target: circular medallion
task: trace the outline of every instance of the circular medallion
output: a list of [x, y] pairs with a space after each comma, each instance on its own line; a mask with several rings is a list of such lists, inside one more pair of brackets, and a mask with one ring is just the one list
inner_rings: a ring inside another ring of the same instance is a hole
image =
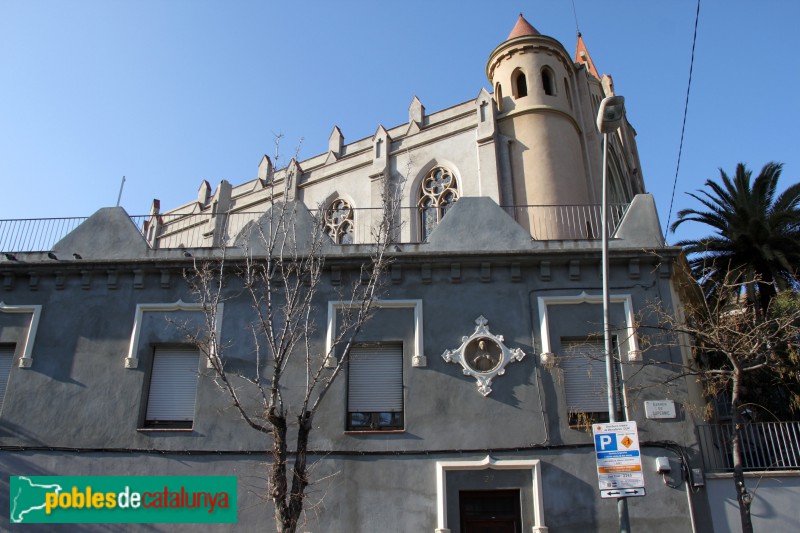
[[502, 349], [495, 341], [484, 337], [479, 337], [471, 341], [464, 350], [465, 361], [470, 368], [477, 372], [485, 373], [490, 372], [500, 365], [501, 359]]

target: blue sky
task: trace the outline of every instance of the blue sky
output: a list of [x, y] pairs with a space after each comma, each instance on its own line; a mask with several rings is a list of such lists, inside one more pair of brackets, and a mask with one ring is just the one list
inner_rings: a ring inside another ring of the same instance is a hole
[[[541, 33], [557, 38], [573, 54], [576, 32], [571, 0], [481, 2], [446, 0], [383, 2], [346, 0], [291, 2], [199, 0], [0, 1], [0, 218], [31, 218], [87, 215], [116, 203], [121, 177], [127, 177], [121, 205], [131, 214], [146, 214], [154, 197], [167, 209], [192, 201], [203, 178], [215, 187], [223, 178], [237, 184], [254, 178], [261, 155], [273, 152], [273, 134], [283, 133], [283, 153], [289, 158], [302, 138], [301, 159], [325, 152], [330, 130], [338, 124], [348, 143], [372, 135], [380, 122], [388, 127], [407, 121], [407, 108], [415, 94], [430, 113], [470, 99], [486, 86], [485, 62], [492, 49], [506, 38], [520, 10]], [[800, 125], [799, 72], [793, 52], [800, 49], [800, 2], [789, 0], [706, 0], [702, 2], [690, 106], [674, 210], [695, 205], [684, 191], [695, 191], [721, 167], [731, 172], [740, 160], [756, 170], [772, 159], [785, 162], [783, 187], [800, 180], [800, 153], [796, 128]], [[666, 222], [675, 171], [697, 0], [642, 1], [575, 0], [580, 28], [599, 71], [613, 75], [617, 92], [625, 96], [629, 121], [635, 126], [646, 186], [656, 197], [662, 224]], [[702, 230], [687, 228], [668, 238], [672, 242]]]

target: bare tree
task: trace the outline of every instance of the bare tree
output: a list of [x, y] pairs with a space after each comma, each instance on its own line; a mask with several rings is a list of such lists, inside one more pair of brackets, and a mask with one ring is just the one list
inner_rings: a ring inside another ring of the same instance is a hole
[[[248, 425], [265, 436], [270, 443], [267, 496], [273, 504], [276, 530], [282, 533], [294, 532], [302, 522], [307, 487], [310, 482], [307, 452], [314, 418], [332, 385], [344, 369], [357, 336], [372, 315], [383, 286], [384, 275], [390, 263], [389, 246], [398, 227], [399, 200], [404, 180], [381, 176], [382, 206], [373, 216], [370, 242], [350, 257], [355, 263], [350, 281], [339, 284], [339, 300], [345, 303], [338, 312], [335, 331], [329, 333], [333, 340], [322, 347], [317, 310], [328, 308], [321, 294], [327, 247], [334, 244], [325, 230], [323, 205], [311, 214], [303, 205], [290, 200], [293, 181], [299, 179], [296, 165], [289, 164], [283, 178], [271, 181], [270, 208], [262, 218], [244, 229], [235, 242], [238, 249], [222, 247], [217, 261], [197, 262], [186, 278], [206, 314], [203, 335], [186, 331], [188, 338], [206, 357], [218, 386], [228, 397], [233, 407]], [[228, 343], [217, 335], [218, 308], [223, 301], [243, 298], [249, 303], [252, 320], [249, 327], [254, 353], [252, 360], [236, 368], [228, 354]], [[247, 397], [252, 393], [257, 397], [257, 402]]]
[[796, 350], [800, 332], [800, 307], [797, 303], [797, 295], [787, 292], [773, 301], [765, 314], [754, 308], [757, 303], [745, 297], [751, 292], [746, 285], [755, 281], [742, 282], [735, 271], [716, 281], [715, 291], [704, 291], [701, 283], [693, 279], [684, 262], [684, 269], [678, 273], [682, 307], [676, 314], [658, 303], [649, 307], [649, 317], [639, 328], [662, 333], [652, 336], [654, 347], [668, 342], [684, 346], [693, 352], [693, 360], [675, 369], [674, 380], [689, 375], [697, 376], [703, 384], [705, 393], [710, 399], [729, 393], [731, 408], [730, 434], [735, 484], [743, 533], [753, 532], [750, 510], [753, 494], [745, 487], [742, 428], [746, 422], [745, 408], [754, 406], [744, 400], [747, 377], [769, 375], [778, 380], [798, 380], [800, 368]]

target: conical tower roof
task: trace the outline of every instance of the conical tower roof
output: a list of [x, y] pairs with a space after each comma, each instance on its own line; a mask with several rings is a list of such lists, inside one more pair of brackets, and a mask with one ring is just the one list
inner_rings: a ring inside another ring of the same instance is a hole
[[592, 60], [581, 34], [578, 32], [578, 38], [576, 47], [575, 62], [585, 64], [589, 72], [599, 80], [600, 76]]
[[514, 27], [508, 36], [507, 40], [522, 36], [541, 35], [539, 31], [534, 28], [524, 17], [521, 12], [517, 21]]

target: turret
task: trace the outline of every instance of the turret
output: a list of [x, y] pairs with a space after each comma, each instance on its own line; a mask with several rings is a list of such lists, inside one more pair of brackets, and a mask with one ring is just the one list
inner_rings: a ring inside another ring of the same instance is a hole
[[[571, 57], [559, 42], [541, 34], [520, 14], [516, 24], [506, 40], [491, 53], [487, 63], [487, 76], [495, 90], [494, 95], [499, 112], [497, 119], [499, 133], [508, 139], [508, 153], [510, 176], [514, 204], [518, 206], [558, 206], [590, 203], [591, 197], [585, 153], [581, 140], [581, 128], [576, 118], [580, 115], [575, 108], [574, 67]], [[528, 217], [518, 216], [518, 221], [533, 231], [535, 237], [536, 222], [531, 217], [536, 210], [528, 209]]]

